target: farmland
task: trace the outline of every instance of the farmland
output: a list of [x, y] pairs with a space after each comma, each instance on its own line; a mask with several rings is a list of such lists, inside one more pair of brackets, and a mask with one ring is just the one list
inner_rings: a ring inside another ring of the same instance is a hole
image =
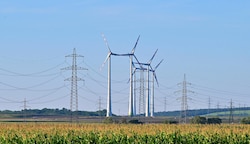
[[219, 125], [180, 125], [158, 124], [144, 124], [140, 125], [126, 124], [90, 124], [80, 123], [76, 124], [72, 123], [0, 123], [0, 143], [241, 143], [246, 144], [250, 143], [250, 125], [229, 125], [225, 124]]

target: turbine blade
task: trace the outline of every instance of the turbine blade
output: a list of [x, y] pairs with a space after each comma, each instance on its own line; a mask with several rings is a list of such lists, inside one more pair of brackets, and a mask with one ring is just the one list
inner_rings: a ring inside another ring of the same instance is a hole
[[135, 55], [133, 55], [137, 62], [140, 66], [141, 69], [143, 69], [142, 65], [139, 61]]
[[136, 42], [134, 47], [131, 52], [131, 54], [134, 54], [136, 48], [140, 37], [140, 35], [139, 35]]
[[163, 61], [163, 59], [162, 59], [155, 68], [154, 70], [156, 70]]
[[100, 68], [100, 72], [101, 71], [107, 61], [110, 57], [111, 56], [111, 52], [109, 52], [104, 62]]
[[153, 72], [154, 77], [156, 81], [158, 87], [159, 87], [159, 83], [155, 72]]
[[159, 49], [157, 49], [150, 60], [149, 60], [148, 64], [152, 64], [151, 63], [155, 56], [158, 50]]
[[109, 51], [110, 53], [111, 51], [111, 50], [109, 46], [108, 42], [104, 34], [102, 34], [102, 36], [107, 47]]
[[[134, 69], [132, 73], [132, 77], [133, 77], [137, 69], [134, 65], [133, 63]], [[127, 83], [131, 82], [130, 81], [130, 77], [128, 81]]]
[[153, 66], [149, 65], [151, 73], [152, 72], [156, 71], [151, 67]]
[[135, 68], [135, 65], [133, 61], [132, 60], [132, 64], [131, 62], [133, 68]]

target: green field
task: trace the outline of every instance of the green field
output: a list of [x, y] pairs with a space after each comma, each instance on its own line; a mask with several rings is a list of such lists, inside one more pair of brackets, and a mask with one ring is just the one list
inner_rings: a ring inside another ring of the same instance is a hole
[[42, 144], [63, 144], [72, 143], [93, 144], [91, 143], [100, 144], [106, 143], [115, 144], [128, 144], [132, 143], [137, 144], [144, 144], [148, 143], [153, 144], [159, 143], [164, 144], [217, 144], [221, 143], [222, 144], [226, 143], [231, 144], [250, 144], [250, 125], [178, 125], [156, 124], [145, 124], [141, 125], [125, 124], [83, 124], [61, 123], [0, 123], [0, 143], [8, 143], [29, 144], [33, 143]]

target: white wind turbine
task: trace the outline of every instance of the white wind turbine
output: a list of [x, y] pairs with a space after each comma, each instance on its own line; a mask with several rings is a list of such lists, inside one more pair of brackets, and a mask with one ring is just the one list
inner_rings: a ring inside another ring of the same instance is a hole
[[[147, 87], [147, 94], [146, 99], [145, 112], [145, 116], [147, 117], [149, 116], [150, 100], [149, 101], [150, 97], [150, 90], [149, 92], [150, 88], [150, 86], [149, 82], [150, 84], [149, 72], [152, 71], [153, 71], [151, 65], [152, 61], [154, 58], [158, 50], [159, 49], [157, 49], [150, 60], [146, 63], [139, 63], [141, 62], [135, 63], [140, 65], [140, 68], [137, 68], [135, 69], [144, 70], [142, 71], [146, 70], [147, 72], [147, 85], [146, 83]], [[147, 68], [143, 68], [142, 65], [147, 66]], [[158, 81], [156, 78], [157, 84], [158, 82]], [[156, 77], [156, 76], [154, 77], [155, 79]]]
[[152, 75], [152, 81], [151, 96], [151, 110], [150, 114], [152, 114], [149, 116], [154, 117], [154, 78], [156, 80], [158, 87], [159, 85], [155, 71], [156, 71], [156, 70], [163, 61], [163, 58], [153, 70], [150, 64]]
[[107, 112], [106, 117], [108, 117], [112, 116], [111, 98], [111, 55], [118, 56], [129, 56], [130, 58], [130, 88], [129, 105], [129, 116], [133, 116], [133, 83], [133, 77], [132, 75], [133, 71], [133, 67], [132, 65], [133, 61], [133, 57], [139, 62], [137, 58], [136, 58], [134, 54], [135, 50], [136, 47], [140, 37], [139, 35], [138, 37], [134, 47], [133, 48], [131, 52], [131, 53], [124, 54], [120, 54], [114, 53], [112, 52], [107, 41], [107, 40], [103, 34], [102, 35], [102, 36], [104, 40], [109, 52], [102, 66], [103, 67], [108, 60], [108, 87], [107, 104]]

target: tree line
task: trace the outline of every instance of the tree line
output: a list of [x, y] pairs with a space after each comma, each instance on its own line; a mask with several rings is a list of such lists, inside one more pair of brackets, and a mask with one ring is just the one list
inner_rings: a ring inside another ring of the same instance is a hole
[[78, 116], [105, 116], [106, 114], [106, 110], [96, 111], [92, 112], [88, 111], [77, 111], [71, 112], [71, 110], [65, 108], [59, 109], [51, 109], [45, 108], [40, 110], [38, 109], [29, 109], [18, 111], [14, 111], [6, 110], [0, 111], [0, 117], [4, 115], [6, 116], [7, 115], [14, 118], [20, 118], [24, 117], [24, 114], [26, 118], [30, 117], [49, 116], [69, 116], [73, 114], [77, 113]]

